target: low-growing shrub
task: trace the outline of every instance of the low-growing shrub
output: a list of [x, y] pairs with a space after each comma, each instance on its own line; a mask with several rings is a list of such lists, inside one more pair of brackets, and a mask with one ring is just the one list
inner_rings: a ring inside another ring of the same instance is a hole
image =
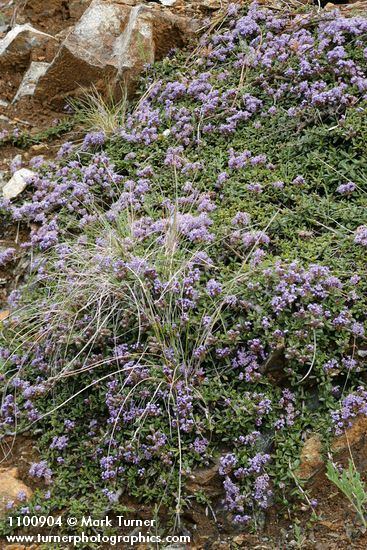
[[177, 525], [192, 496], [185, 482], [195, 469], [218, 461], [226, 508], [235, 523], [246, 524], [275, 502], [289, 503], [289, 496], [299, 490], [293, 479], [303, 441], [309, 432], [322, 432], [325, 444], [357, 414], [366, 414], [364, 382], [365, 333], [366, 171], [366, 18], [326, 13], [282, 14], [254, 5], [242, 9], [232, 3], [226, 18], [204, 37], [193, 57], [183, 53], [150, 69], [142, 87], [148, 91], [111, 137], [102, 131], [89, 133], [80, 148], [66, 142], [54, 163], [40, 163], [29, 201], [2, 204], [17, 222], [31, 222], [32, 273], [24, 289], [9, 296], [14, 313], [4, 325], [1, 355], [4, 391], [1, 412], [3, 434], [42, 426], [41, 448], [46, 462], [32, 468], [32, 474], [50, 484], [51, 502], [36, 494], [32, 506], [64, 509], [72, 493], [82, 509], [97, 501], [118, 511], [121, 493], [173, 509]]

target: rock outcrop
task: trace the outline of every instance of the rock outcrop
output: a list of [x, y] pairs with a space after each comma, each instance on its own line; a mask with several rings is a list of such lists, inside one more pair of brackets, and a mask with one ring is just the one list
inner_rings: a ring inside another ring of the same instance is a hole
[[[323, 445], [319, 434], [312, 434], [305, 442], [301, 452], [300, 460], [300, 464], [295, 473], [301, 480], [310, 480], [324, 468], [325, 464], [322, 454], [322, 449]], [[351, 427], [347, 428], [343, 434], [334, 438], [331, 447], [332, 451], [338, 455], [350, 450], [363, 442], [366, 444], [367, 434], [367, 417], [363, 415], [359, 415], [354, 421]]]
[[32, 496], [32, 492], [30, 488], [25, 485], [18, 477], [18, 472], [17, 468], [0, 468], [0, 517], [5, 517], [8, 512], [8, 507], [11, 503], [18, 504], [27, 500]]
[[36, 29], [29, 24], [17, 25], [8, 32], [4, 38], [0, 40], [0, 69], [19, 68], [26, 68], [32, 58], [33, 53], [41, 50], [46, 58], [48, 48], [53, 49], [57, 41], [54, 37]]
[[35, 97], [41, 100], [47, 100], [54, 104], [64, 104], [66, 96], [79, 94], [81, 89], [96, 85], [100, 88], [108, 85], [117, 91], [121, 86], [126, 86], [131, 92], [138, 76], [146, 65], [163, 56], [173, 47], [182, 46], [195, 29], [194, 25], [184, 18], [176, 16], [171, 13], [155, 9], [148, 5], [139, 4], [133, 7], [120, 2], [105, 2], [101, 0], [94, 0], [74, 28], [64, 40], [56, 57], [36, 87]]
[[[176, 1], [158, 2], [131, 0], [71, 0], [67, 3], [53, 0], [47, 7], [37, 2], [26, 1], [23, 12], [15, 18], [21, 23], [12, 28], [0, 41], [0, 68], [7, 70], [16, 68], [21, 84], [11, 99], [13, 103], [32, 96], [39, 102], [57, 109], [64, 108], [67, 97], [77, 95], [93, 86], [100, 90], [111, 88], [117, 96], [122, 88], [127, 88], [128, 93], [132, 94], [137, 80], [145, 65], [163, 57], [173, 48], [184, 46], [200, 27], [200, 20], [184, 14], [181, 9], [176, 10]], [[70, 27], [57, 22], [52, 36], [44, 31], [44, 19], [59, 14], [71, 23]], [[28, 14], [32, 21], [39, 21], [40, 29], [35, 28], [24, 20]]]

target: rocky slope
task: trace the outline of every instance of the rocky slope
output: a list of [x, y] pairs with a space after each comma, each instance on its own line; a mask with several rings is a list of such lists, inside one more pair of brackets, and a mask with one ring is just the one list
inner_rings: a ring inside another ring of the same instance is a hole
[[[4, 452], [5, 500], [22, 505], [13, 486], [29, 485], [28, 504], [53, 513], [72, 505], [91, 508], [127, 506], [143, 517], [152, 513], [148, 500], [164, 501], [166, 512], [182, 505], [182, 529], [193, 535], [193, 548], [365, 548], [365, 533], [343, 498], [324, 477], [324, 464], [329, 452], [344, 467], [351, 453], [364, 476], [366, 463], [365, 418], [365, 291], [364, 254], [366, 245], [365, 180], [366, 18], [286, 9], [240, 9], [232, 4], [225, 18], [223, 12], [195, 51], [157, 64], [147, 73], [143, 97], [110, 134], [102, 129], [64, 143], [56, 156], [33, 159], [33, 177], [5, 185], [4, 219], [10, 219], [8, 240], [31, 241], [33, 282], [22, 296], [13, 292], [6, 315], [2, 354], [6, 382], [1, 411], [3, 436], [16, 420], [25, 431], [29, 423], [59, 405], [61, 410], [41, 421], [40, 456], [32, 455], [28, 439], [17, 440], [17, 452], [26, 468], [19, 468]], [[35, 98], [63, 58], [86, 70], [86, 87], [98, 82], [98, 64], [79, 44], [96, 47], [111, 82], [118, 87], [123, 72], [131, 74], [131, 83], [142, 68], [142, 55], [115, 60], [110, 53], [158, 33], [154, 24], [181, 24], [180, 3], [165, 7], [94, 1], [75, 17], [79, 19], [48, 60], [34, 61], [49, 64], [34, 89]], [[102, 27], [95, 14], [110, 8], [108, 20], [116, 23], [107, 40], [90, 42], [89, 30]], [[68, 93], [79, 93], [72, 78], [66, 90], [47, 87], [44, 105], [62, 104]], [[23, 28], [21, 34], [46, 56], [45, 27], [38, 25], [43, 34]], [[7, 246], [0, 258], [8, 270], [23, 256], [20, 247]], [[191, 4], [195, 19], [219, 3]], [[36, 337], [37, 349], [23, 334], [23, 325]], [[18, 61], [25, 71], [30, 60], [23, 52]], [[111, 380], [111, 363], [123, 370]], [[19, 299], [24, 309], [9, 315]], [[93, 490], [82, 496], [81, 481]], [[249, 535], [249, 521], [253, 521], [257, 534]], [[21, 354], [13, 346], [22, 342]], [[13, 438], [3, 439], [11, 448]]]

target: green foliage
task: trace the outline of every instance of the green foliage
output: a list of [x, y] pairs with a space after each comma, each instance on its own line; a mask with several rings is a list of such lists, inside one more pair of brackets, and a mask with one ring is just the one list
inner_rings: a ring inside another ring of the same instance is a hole
[[356, 468], [353, 460], [349, 459], [347, 469], [339, 468], [335, 463], [330, 460], [327, 463], [327, 469], [326, 474], [328, 478], [343, 494], [349, 501], [358, 515], [364, 527], [367, 528], [366, 513], [367, 493], [365, 485], [362, 480], [360, 474]]
[[294, 543], [294, 547], [298, 549], [298, 550], [302, 550], [303, 549], [306, 542], [307, 542], [307, 538], [299, 524], [295, 523], [293, 531], [294, 533]]
[[72, 116], [60, 121], [46, 129], [35, 133], [31, 133], [27, 131], [10, 133], [0, 139], [0, 149], [2, 146], [11, 145], [25, 149], [33, 145], [53, 140], [60, 137], [74, 128], [76, 121]]

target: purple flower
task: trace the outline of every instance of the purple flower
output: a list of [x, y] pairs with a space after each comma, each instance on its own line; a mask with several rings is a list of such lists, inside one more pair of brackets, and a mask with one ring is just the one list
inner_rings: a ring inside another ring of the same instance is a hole
[[66, 448], [68, 444], [68, 440], [69, 440], [68, 436], [62, 435], [64, 436], [56, 436], [54, 437], [50, 446], [50, 449], [53, 449], [62, 450]]
[[[89, 148], [89, 147], [102, 145], [105, 143], [106, 139], [106, 134], [102, 131], [98, 131], [100, 132], [92, 132], [86, 135], [83, 142], [83, 148]], [[62, 151], [62, 156], [68, 153], [71, 149], [69, 146], [66, 148], [66, 152]]]
[[365, 333], [364, 327], [362, 323], [354, 322], [352, 325], [351, 329], [354, 336], [363, 337]]
[[367, 392], [361, 385], [356, 391], [350, 394], [342, 401], [340, 409], [332, 412], [331, 417], [334, 424], [336, 435], [340, 435], [344, 429], [351, 426], [352, 424], [351, 420], [360, 414], [367, 415]]
[[31, 464], [31, 466], [29, 470], [29, 475], [40, 479], [44, 479], [46, 483], [50, 483], [53, 474], [46, 461], [44, 459], [42, 462], [36, 463]]
[[27, 495], [25, 491], [22, 490], [17, 493], [16, 497], [18, 501], [23, 502], [27, 500]]
[[250, 221], [250, 216], [248, 213], [244, 212], [238, 212], [234, 217], [231, 222], [233, 225], [237, 225], [244, 226], [248, 225]]
[[355, 183], [354, 183], [350, 181], [349, 182], [342, 184], [339, 185], [336, 190], [339, 193], [344, 195], [349, 194], [350, 194], [355, 191], [356, 187]]
[[270, 455], [261, 453], [257, 453], [254, 457], [249, 459], [249, 464], [248, 471], [252, 473], [254, 472], [258, 473], [262, 470], [264, 465], [268, 463], [270, 460]]
[[270, 243], [270, 239], [266, 233], [262, 231], [251, 231], [244, 233], [242, 239], [244, 246], [247, 248], [256, 244], [262, 244], [266, 245]]
[[[228, 16], [233, 17], [235, 17], [240, 9], [240, 5], [237, 3], [230, 3], [227, 8], [227, 12]], [[367, 53], [366, 56], [367, 58]]]
[[361, 279], [359, 275], [357, 274], [353, 275], [350, 279], [350, 283], [353, 285], [357, 285], [360, 281]]
[[339, 313], [339, 314], [332, 322], [333, 326], [339, 329], [350, 325], [351, 323], [350, 315], [348, 311], [349, 310], [344, 310]]
[[13, 310], [17, 308], [21, 299], [21, 292], [18, 290], [13, 290], [9, 295], [7, 299], [7, 302], [10, 308]]
[[222, 291], [222, 285], [218, 282], [213, 279], [211, 279], [207, 282], [206, 289], [206, 290], [209, 296], [213, 297], [219, 295]]
[[269, 500], [272, 496], [272, 491], [270, 488], [270, 477], [266, 474], [262, 474], [264, 475], [259, 476], [255, 479], [253, 496], [255, 501], [259, 507], [265, 509], [269, 506], [270, 502]]
[[202, 212], [197, 216], [188, 213], [186, 214], [178, 214], [176, 219], [179, 232], [193, 242], [209, 242], [213, 240], [213, 236], [209, 233], [208, 229], [213, 223], [206, 212]]
[[232, 454], [227, 454], [223, 456], [222, 456], [220, 460], [220, 462], [219, 471], [220, 475], [226, 475], [232, 471], [238, 462], [236, 457]]
[[356, 360], [352, 357], [346, 357], [341, 359], [342, 364], [348, 371], [355, 370], [357, 369], [358, 365]]
[[196, 452], [201, 455], [205, 455], [209, 442], [206, 438], [202, 438], [196, 437], [192, 445], [192, 447], [195, 451]]
[[300, 176], [295, 177], [292, 182], [295, 185], [299, 187], [303, 186], [305, 183], [305, 181], [304, 177], [299, 175]]
[[59, 159], [63, 158], [67, 156], [71, 153], [73, 149], [73, 145], [72, 142], [65, 142], [58, 151], [57, 154], [57, 158]]
[[262, 186], [258, 183], [251, 183], [253, 184], [248, 184], [246, 187], [248, 190], [253, 192], [259, 194], [263, 192], [263, 190]]
[[228, 175], [227, 172], [223, 172], [219, 174], [217, 178], [217, 182], [220, 186], [221, 185], [228, 179]]
[[229, 160], [228, 164], [229, 168], [233, 169], [240, 169], [246, 166], [248, 161], [251, 157], [251, 152], [247, 150], [241, 153], [236, 153], [232, 147], [229, 151]]
[[355, 233], [354, 242], [363, 246], [367, 247], [367, 226], [362, 225], [358, 227]]
[[71, 431], [75, 426], [75, 422], [68, 419], [66, 419], [65, 421], [64, 419], [64, 424], [65, 428], [67, 431]]
[[16, 252], [16, 249], [11, 247], [4, 250], [5, 251], [0, 251], [0, 266], [3, 266], [13, 260]]
[[184, 164], [184, 160], [181, 155], [182, 154], [184, 150], [183, 146], [179, 146], [174, 148], [172, 147], [168, 148], [165, 159], [165, 161], [164, 161], [166, 165], [171, 166], [178, 168], [182, 168], [183, 164]]

